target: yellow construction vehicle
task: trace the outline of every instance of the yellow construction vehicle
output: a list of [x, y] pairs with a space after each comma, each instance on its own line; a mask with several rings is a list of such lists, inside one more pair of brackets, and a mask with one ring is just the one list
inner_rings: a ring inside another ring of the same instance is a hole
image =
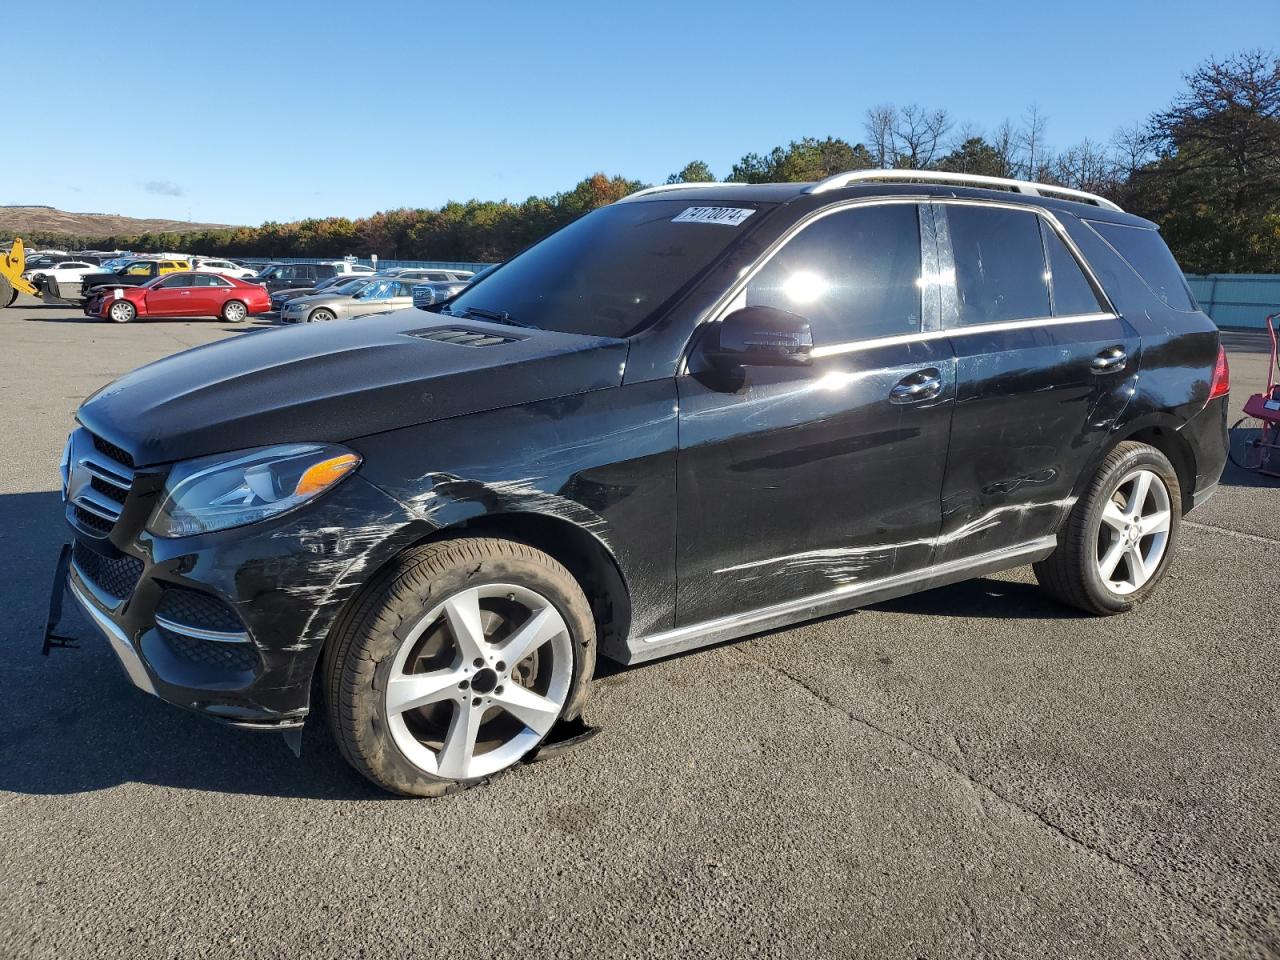
[[25, 268], [25, 256], [23, 243], [20, 238], [14, 238], [10, 250], [0, 255], [0, 307], [10, 306], [16, 299], [19, 292], [34, 296], [38, 295], [37, 289], [21, 276]]

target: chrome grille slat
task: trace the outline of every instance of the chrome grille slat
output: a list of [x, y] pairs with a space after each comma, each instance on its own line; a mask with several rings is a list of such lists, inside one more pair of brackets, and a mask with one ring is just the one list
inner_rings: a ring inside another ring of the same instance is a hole
[[65, 496], [74, 508], [73, 519], [82, 531], [99, 538], [108, 536], [121, 517], [135, 478], [132, 457], [127, 451], [81, 427], [73, 436]]
[[131, 487], [133, 480], [132, 474], [118, 469], [114, 470], [110, 467], [84, 456], [80, 462], [93, 474], [104, 481], [127, 491]]
[[73, 499], [72, 503], [79, 507], [104, 519], [114, 522], [118, 520], [121, 512], [120, 505], [109, 500], [90, 488], [86, 488]]

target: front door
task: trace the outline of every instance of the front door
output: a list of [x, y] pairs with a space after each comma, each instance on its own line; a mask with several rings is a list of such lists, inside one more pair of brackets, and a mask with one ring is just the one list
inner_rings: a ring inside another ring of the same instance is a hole
[[[929, 280], [935, 270], [922, 271], [921, 216], [931, 225], [931, 210], [913, 203], [876, 203], [845, 208], [810, 221], [750, 277], [728, 308], [768, 304], [808, 318], [814, 334], [814, 360], [807, 367], [749, 366], [727, 371], [702, 360], [702, 351], [718, 340], [718, 323], [705, 326], [685, 373], [677, 377], [680, 429], [678, 463], [677, 625], [695, 623], [780, 602], [844, 589], [928, 565], [940, 522], [940, 496], [954, 392], [954, 361], [947, 340], [936, 331], [940, 303]], [[927, 228], [924, 262], [935, 266], [936, 248]]]
[[948, 467], [943, 490], [943, 524], [937, 559], [941, 562], [1022, 545], [1051, 535], [1073, 503], [1073, 490], [1080, 476], [1099, 451], [1136, 385], [1140, 337], [1124, 319], [1114, 314], [1103, 293], [1087, 275], [1051, 216], [1028, 208], [978, 202], [946, 202], [935, 205], [943, 276], [954, 278], [954, 286], [944, 296], [944, 325], [948, 328], [957, 364], [957, 391]]
[[153, 286], [148, 288], [146, 295], [147, 311], [149, 315], [173, 317], [194, 315], [192, 282], [193, 278], [190, 274], [176, 274], [160, 280]]

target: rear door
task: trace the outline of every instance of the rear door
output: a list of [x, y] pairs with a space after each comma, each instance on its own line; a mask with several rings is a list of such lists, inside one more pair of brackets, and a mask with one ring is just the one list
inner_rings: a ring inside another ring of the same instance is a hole
[[943, 524], [936, 560], [940, 562], [1011, 548], [1052, 535], [1071, 504], [1075, 483], [1105, 440], [1135, 388], [1141, 342], [1135, 330], [1114, 311], [1050, 211], [995, 203], [948, 201], [935, 203], [944, 286], [943, 318], [956, 358], [956, 401], [942, 501]]
[[807, 317], [813, 327], [814, 359], [808, 367], [749, 366], [726, 372], [703, 361], [701, 351], [718, 336], [718, 324], [705, 325], [684, 373], [677, 377], [680, 429], [678, 463], [677, 624], [690, 624], [783, 601], [848, 589], [887, 576], [928, 566], [941, 518], [939, 504], [954, 391], [954, 359], [940, 330], [932, 217], [928, 204], [876, 202], [825, 212], [787, 240], [744, 284], [727, 309], [765, 304]]
[[233, 286], [230, 282], [218, 276], [206, 274], [202, 275], [191, 276], [191, 301], [192, 315], [214, 317], [218, 316], [222, 309], [228, 290]]

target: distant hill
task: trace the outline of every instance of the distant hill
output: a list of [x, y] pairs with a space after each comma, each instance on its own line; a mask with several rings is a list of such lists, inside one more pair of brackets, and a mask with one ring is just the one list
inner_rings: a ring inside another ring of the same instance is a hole
[[181, 233], [228, 227], [234, 225], [201, 223], [163, 219], [142, 219], [110, 214], [64, 212], [50, 206], [0, 206], [0, 238], [30, 234], [63, 234], [81, 237], [132, 236], [146, 233], [169, 232]]

